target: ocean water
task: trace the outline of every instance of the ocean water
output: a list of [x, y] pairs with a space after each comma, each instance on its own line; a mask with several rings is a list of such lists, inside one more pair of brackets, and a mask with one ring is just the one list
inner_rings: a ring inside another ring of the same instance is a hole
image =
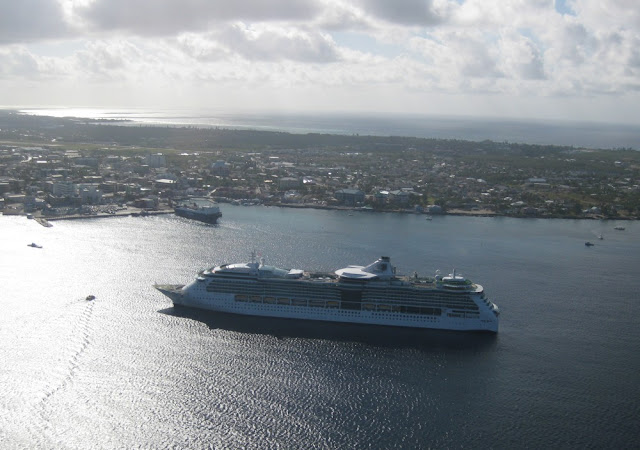
[[[168, 215], [54, 222], [52, 229], [22, 217], [0, 217], [0, 270], [3, 287], [0, 303], [0, 438], [3, 448], [420, 448], [633, 448], [640, 433], [640, 295], [640, 225], [636, 222], [541, 220], [444, 216], [428, 221], [418, 215], [225, 206], [219, 226], [212, 226]], [[154, 283], [188, 283], [198, 270], [218, 263], [246, 261], [254, 248], [270, 263], [284, 267], [331, 270], [350, 264], [366, 264], [381, 255], [389, 255], [400, 273], [447, 271], [454, 268], [480, 284], [503, 311], [498, 335], [328, 324], [230, 316], [173, 307], [154, 287]], [[26, 246], [32, 241], [42, 245], [42, 250]]]
[[611, 149], [622, 148], [640, 149], [640, 125], [567, 121], [535, 120], [504, 118], [455, 117], [400, 114], [295, 113], [277, 112], [234, 112], [210, 110], [114, 109], [88, 108], [33, 108], [21, 110], [26, 114], [46, 115], [58, 117], [76, 117], [93, 119], [126, 120], [134, 124], [165, 125], [205, 127], [221, 127], [297, 133], [353, 134], [379, 136], [406, 136], [423, 138], [454, 139], [477, 141], [487, 140], [546, 145], [562, 145], [579, 147]]

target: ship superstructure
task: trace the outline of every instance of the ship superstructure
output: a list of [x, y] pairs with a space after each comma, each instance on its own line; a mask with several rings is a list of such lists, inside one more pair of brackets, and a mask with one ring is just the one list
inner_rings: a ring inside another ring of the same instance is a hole
[[192, 283], [186, 285], [156, 285], [157, 289], [170, 298], [177, 305], [237, 314], [311, 320], [439, 329], [498, 332], [499, 308], [486, 297], [482, 286], [454, 272], [446, 276], [420, 277], [415, 272], [413, 276], [398, 276], [388, 257], [384, 256], [366, 266], [350, 266], [337, 270], [333, 273], [311, 272], [295, 269], [281, 269], [256, 260], [254, 254], [250, 263], [224, 264], [200, 272]]

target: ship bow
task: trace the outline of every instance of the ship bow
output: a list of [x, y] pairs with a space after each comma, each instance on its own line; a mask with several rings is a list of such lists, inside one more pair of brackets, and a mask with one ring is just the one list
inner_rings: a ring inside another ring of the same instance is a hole
[[173, 303], [180, 303], [183, 296], [183, 292], [182, 289], [185, 285], [171, 285], [165, 284], [161, 285], [157, 284], [153, 286], [163, 294], [172, 300]]

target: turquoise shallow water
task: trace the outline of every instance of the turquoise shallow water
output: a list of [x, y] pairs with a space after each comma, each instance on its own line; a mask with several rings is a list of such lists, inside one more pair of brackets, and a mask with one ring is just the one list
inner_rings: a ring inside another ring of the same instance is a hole
[[[241, 447], [245, 448], [446, 447], [544, 448], [551, 447], [633, 447], [638, 436], [640, 347], [639, 307], [640, 227], [637, 223], [496, 218], [438, 217], [426, 222], [423, 216], [224, 206], [218, 227], [169, 216], [55, 222], [51, 229], [20, 217], [0, 217], [2, 292], [0, 302], [0, 440], [5, 448]], [[503, 312], [498, 336], [315, 324], [226, 316], [194, 311], [177, 311], [152, 286], [154, 282], [179, 283], [189, 282], [198, 270], [217, 263], [246, 261], [254, 248], [276, 266], [332, 271], [348, 264], [366, 264], [381, 255], [389, 255], [400, 273], [448, 271], [454, 268], [481, 284]], [[30, 241], [44, 245], [41, 250], [26, 246]], [[587, 249], [586, 239], [597, 245]], [[620, 223], [626, 231], [613, 230]]]

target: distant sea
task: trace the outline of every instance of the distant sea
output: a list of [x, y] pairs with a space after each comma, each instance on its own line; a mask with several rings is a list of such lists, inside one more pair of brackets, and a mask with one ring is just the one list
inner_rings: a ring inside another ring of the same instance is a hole
[[[640, 434], [640, 222], [435, 216], [429, 222], [421, 215], [222, 205], [221, 223], [212, 226], [170, 215], [58, 221], [50, 229], [22, 216], [0, 217], [0, 274], [0, 441], [2, 449], [120, 449], [137, 448], [348, 449], [371, 448], [620, 449], [637, 448]], [[329, 271], [351, 264], [367, 264], [382, 255], [389, 256], [400, 274], [450, 272], [453, 268], [484, 286], [486, 293], [502, 310], [499, 334], [493, 335], [239, 317], [171, 307], [171, 302], [152, 287], [154, 283], [190, 283], [200, 269], [223, 263], [246, 262], [254, 248], [271, 264], [281, 267]]]
[[293, 133], [312, 133], [384, 136], [400, 136], [443, 139], [455, 139], [477, 141], [488, 140], [503, 142], [569, 146], [606, 149], [627, 148], [640, 149], [640, 126], [586, 122], [503, 119], [488, 119], [469, 117], [451, 117], [399, 114], [294, 113], [265, 112], [261, 113], [233, 113], [209, 110], [98, 109], [86, 108], [33, 108], [20, 110], [24, 113], [62, 117], [74, 117], [101, 120], [129, 121], [133, 124], [142, 124], [166, 126], [214, 127], [288, 132]]

